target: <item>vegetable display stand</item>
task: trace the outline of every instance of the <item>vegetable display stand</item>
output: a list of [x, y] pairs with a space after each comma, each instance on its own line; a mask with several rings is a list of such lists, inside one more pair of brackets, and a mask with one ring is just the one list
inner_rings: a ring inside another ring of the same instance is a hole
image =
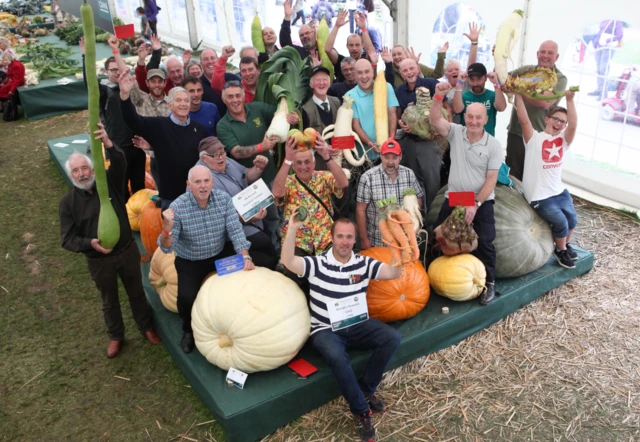
[[[226, 386], [226, 372], [212, 365], [197, 350], [186, 355], [179, 346], [182, 333], [182, 322], [178, 314], [171, 312], [164, 307], [159, 296], [148, 279], [150, 264], [145, 262], [141, 267], [145, 292], [153, 313], [155, 327], [168, 351], [192, 388], [196, 392], [225, 432], [226, 440], [230, 442], [247, 442], [262, 438], [284, 425], [338, 397], [340, 393], [327, 365], [308, 342], [298, 355], [320, 369], [306, 380], [298, 379], [286, 365], [274, 370], [249, 375], [243, 390]], [[591, 270], [594, 258], [592, 253], [576, 248], [579, 255], [575, 269], [563, 269], [553, 259], [536, 271], [521, 277], [498, 280], [495, 289], [502, 294], [489, 305], [481, 306], [475, 301], [455, 302], [432, 293], [424, 309], [408, 320], [390, 323], [403, 335], [401, 345], [387, 368], [393, 369], [425, 355], [448, 347], [485, 328], [570, 280]], [[350, 350], [349, 355], [357, 376], [362, 375], [371, 352]], [[53, 146], [58, 140], [49, 140], [50, 156], [64, 174], [64, 164], [70, 153], [66, 153], [67, 148], [60, 149]], [[139, 235], [134, 233], [140, 249], [144, 251]], [[450, 310], [448, 314], [441, 313], [444, 306]]]

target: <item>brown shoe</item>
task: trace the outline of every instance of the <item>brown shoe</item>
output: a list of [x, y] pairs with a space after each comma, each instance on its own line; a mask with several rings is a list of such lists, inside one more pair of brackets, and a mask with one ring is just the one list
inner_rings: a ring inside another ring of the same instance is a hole
[[107, 356], [108, 358], [112, 358], [116, 357], [120, 353], [121, 347], [123, 343], [123, 340], [111, 340], [109, 343], [107, 350]]
[[151, 344], [155, 345], [160, 344], [161, 340], [154, 329], [151, 329], [143, 333], [143, 335]]

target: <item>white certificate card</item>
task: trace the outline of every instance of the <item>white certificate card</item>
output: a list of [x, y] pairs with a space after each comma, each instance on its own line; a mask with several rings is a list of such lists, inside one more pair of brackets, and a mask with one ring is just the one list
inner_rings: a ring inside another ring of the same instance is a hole
[[231, 198], [232, 199], [234, 206], [245, 222], [247, 221], [257, 214], [261, 208], [266, 208], [274, 203], [274, 197], [262, 179], [259, 179]]
[[365, 321], [369, 318], [366, 298], [366, 294], [360, 294], [338, 299], [333, 299], [327, 300], [327, 308], [331, 325], [333, 331], [339, 330]]

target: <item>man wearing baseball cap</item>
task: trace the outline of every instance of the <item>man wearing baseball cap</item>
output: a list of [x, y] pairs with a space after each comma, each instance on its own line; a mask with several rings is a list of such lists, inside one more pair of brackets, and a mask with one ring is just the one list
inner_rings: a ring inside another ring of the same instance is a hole
[[[474, 103], [481, 103], [486, 107], [488, 120], [484, 127], [487, 132], [495, 137], [496, 116], [498, 112], [504, 111], [507, 107], [507, 103], [496, 73], [494, 72], [487, 73], [486, 67], [481, 63], [473, 63], [468, 67], [468, 71], [460, 73], [459, 79], [463, 82], [468, 78], [470, 90], [463, 92], [462, 87], [456, 87], [452, 107], [454, 112], [462, 114], [461, 124], [465, 126], [464, 114], [468, 105]], [[488, 78], [493, 84], [495, 91], [488, 90], [484, 87]]]
[[362, 250], [374, 247], [384, 246], [381, 233], [378, 227], [378, 221], [379, 211], [376, 202], [391, 197], [395, 197], [398, 203], [402, 205], [403, 193], [406, 189], [414, 189], [418, 199], [418, 204], [422, 209], [424, 192], [418, 182], [414, 173], [411, 169], [400, 165], [402, 157], [402, 151], [398, 142], [391, 139], [381, 143], [381, 164], [372, 168], [361, 176], [357, 192], [356, 221]]

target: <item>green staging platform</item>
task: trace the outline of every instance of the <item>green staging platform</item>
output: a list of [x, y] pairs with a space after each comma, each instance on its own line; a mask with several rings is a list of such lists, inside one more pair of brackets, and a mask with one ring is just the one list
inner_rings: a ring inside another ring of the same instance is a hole
[[[146, 294], [154, 313], [154, 321], [165, 346], [188, 381], [224, 429], [227, 440], [240, 442], [256, 440], [312, 410], [339, 396], [338, 389], [327, 366], [310, 345], [306, 345], [298, 355], [318, 367], [319, 371], [305, 380], [299, 378], [286, 366], [272, 371], [248, 375], [244, 390], [227, 386], [225, 379], [226, 373], [210, 364], [197, 350], [190, 354], [183, 353], [179, 344], [182, 335], [180, 318], [163, 307], [157, 294], [148, 281], [149, 264], [142, 264], [143, 280]], [[457, 303], [433, 294], [425, 308], [417, 315], [409, 320], [393, 323], [403, 336], [401, 345], [388, 369], [397, 367], [423, 356], [453, 345], [496, 322], [573, 278], [591, 270], [595, 259], [592, 253], [576, 248], [580, 256], [575, 269], [563, 269], [552, 260], [538, 270], [522, 277], [497, 281], [496, 288], [502, 295], [489, 305], [481, 307], [476, 300]], [[350, 351], [353, 367], [361, 375], [368, 359], [368, 351]], [[66, 158], [64, 149], [53, 150], [50, 146], [51, 155], [55, 162], [63, 164]], [[449, 314], [441, 313], [444, 306], [449, 307]]]

